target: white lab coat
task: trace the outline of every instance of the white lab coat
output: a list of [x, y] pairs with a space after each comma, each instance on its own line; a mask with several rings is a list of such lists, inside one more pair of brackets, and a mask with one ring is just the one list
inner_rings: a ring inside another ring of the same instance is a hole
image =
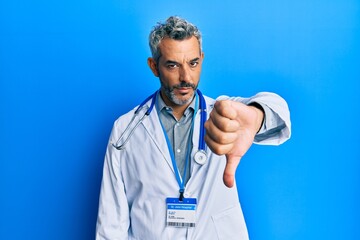
[[[166, 227], [166, 197], [179, 197], [179, 186], [176, 180], [167, 145], [158, 117], [156, 109], [135, 130], [124, 150], [117, 150], [112, 146], [117, 140], [128, 124], [134, 113], [135, 109], [120, 117], [115, 123], [110, 138], [105, 158], [100, 198], [96, 235], [96, 240], [114, 240], [137, 239], [150, 240], [173, 239], [180, 240], [184, 239], [203, 240], [231, 239], [238, 240], [249, 239], [242, 211], [240, 205], [236, 186], [228, 189], [224, 184], [222, 178], [226, 161], [224, 156], [215, 155], [208, 149], [208, 160], [204, 165], [200, 165], [191, 160], [191, 177], [187, 183], [184, 196], [193, 198], [197, 198], [196, 228], [184, 228]], [[267, 111], [274, 111], [271, 119], [266, 116], [266, 121], [270, 121], [268, 128], [273, 124], [275, 129], [279, 123], [287, 125], [275, 135], [271, 136], [268, 140], [262, 140], [262, 144], [280, 144], [290, 137], [290, 122], [289, 113], [286, 102], [278, 96], [270, 93], [261, 93], [249, 99], [238, 98], [234, 99], [245, 103], [256, 102], [268, 107]], [[191, 154], [193, 157], [198, 148], [200, 123], [200, 111], [196, 115], [192, 142], [193, 146]], [[207, 113], [211, 112], [215, 100], [205, 96], [207, 107]], [[150, 101], [146, 104], [150, 105]]]

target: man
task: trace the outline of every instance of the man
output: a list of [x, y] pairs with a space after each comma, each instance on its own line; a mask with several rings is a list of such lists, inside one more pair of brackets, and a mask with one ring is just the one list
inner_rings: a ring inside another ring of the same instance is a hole
[[[248, 239], [248, 236], [234, 181], [235, 172], [241, 158], [249, 148], [253, 142], [264, 144], [280, 144], [290, 137], [290, 120], [286, 102], [277, 95], [269, 93], [260, 93], [249, 99], [221, 97], [216, 100], [202, 96], [201, 92], [197, 91], [204, 54], [201, 48], [201, 35], [196, 26], [178, 17], [171, 17], [164, 23], [159, 23], [150, 34], [149, 40], [152, 56], [148, 60], [148, 64], [154, 75], [160, 79], [161, 89], [143, 103], [135, 115], [135, 109], [122, 116], [115, 122], [109, 142], [105, 158], [96, 234], [96, 240], [137, 239], [208, 239]], [[140, 120], [147, 110], [148, 117]]]

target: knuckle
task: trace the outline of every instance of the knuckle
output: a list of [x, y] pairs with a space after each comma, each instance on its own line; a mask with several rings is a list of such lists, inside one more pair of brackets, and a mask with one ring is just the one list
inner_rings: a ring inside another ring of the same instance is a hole
[[205, 129], [208, 130], [210, 126], [209, 127], [210, 123], [210, 119], [206, 121], [204, 125]]
[[224, 144], [229, 143], [231, 139], [230, 138], [229, 134], [223, 133], [224, 134], [219, 134], [217, 138], [217, 140], [220, 144]]
[[219, 106], [221, 111], [225, 111], [229, 108], [230, 104], [230, 101], [228, 100], [224, 100], [220, 102], [220, 106]]
[[238, 123], [234, 120], [232, 120], [225, 118], [220, 121], [222, 122], [219, 122], [219, 129], [220, 129], [225, 132], [234, 132], [237, 128], [238, 130]]
[[231, 123], [233, 122], [227, 119], [224, 121], [223, 120], [222, 127], [224, 131], [230, 131], [232, 129], [232, 125], [234, 125]]
[[214, 149], [214, 153], [216, 153], [218, 155], [223, 155], [227, 153], [227, 146], [223, 145], [216, 145]]
[[236, 117], [236, 113], [233, 108], [233, 104], [232, 101], [228, 100], [224, 100], [220, 102], [217, 111], [219, 114], [220, 115], [226, 118], [233, 119]]

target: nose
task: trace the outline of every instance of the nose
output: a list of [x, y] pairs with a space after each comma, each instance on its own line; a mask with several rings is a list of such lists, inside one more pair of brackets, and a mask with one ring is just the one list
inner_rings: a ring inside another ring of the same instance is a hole
[[191, 71], [189, 67], [185, 65], [184, 65], [182, 66], [181, 66], [179, 70], [180, 70], [179, 73], [180, 81], [189, 82], [191, 81], [191, 76], [190, 71]]

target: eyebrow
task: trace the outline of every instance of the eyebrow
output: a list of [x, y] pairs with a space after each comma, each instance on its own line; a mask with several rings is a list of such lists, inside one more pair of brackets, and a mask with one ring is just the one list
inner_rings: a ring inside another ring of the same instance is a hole
[[168, 60], [164, 63], [167, 64], [180, 64], [178, 62], [170, 60]]
[[[164, 63], [167, 64], [179, 64], [179, 62], [171, 60], [168, 60]], [[189, 61], [190, 62], [194, 62], [199, 60], [201, 58], [198, 57], [196, 58], [195, 58]]]
[[195, 58], [189, 61], [192, 62], [197, 61], [201, 58], [198, 57], [196, 58]]

